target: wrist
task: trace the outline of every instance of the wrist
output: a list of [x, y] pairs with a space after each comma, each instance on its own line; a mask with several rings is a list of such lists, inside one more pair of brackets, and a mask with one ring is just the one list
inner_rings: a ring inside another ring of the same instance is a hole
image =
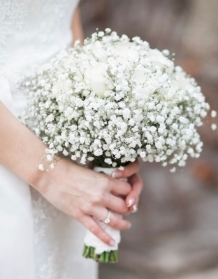
[[46, 192], [47, 187], [49, 178], [49, 172], [45, 171], [43, 171], [39, 170], [38, 166], [36, 165], [34, 170], [33, 170], [27, 174], [27, 176], [24, 180], [31, 186], [37, 190], [38, 192], [42, 193]]
[[[42, 161], [37, 164], [39, 165], [34, 165], [34, 169], [32, 169], [32, 173], [30, 172], [28, 177], [27, 179], [29, 184], [38, 191], [43, 194], [43, 193], [47, 191], [47, 188], [51, 179], [51, 175], [52, 177], [54, 174], [54, 167], [56, 163], [60, 158], [55, 157], [54, 160], [55, 161], [50, 161], [46, 162], [43, 158], [45, 157], [41, 157], [41, 159]], [[53, 165], [52, 167], [50, 166]]]
[[56, 163], [54, 168], [50, 168], [49, 164], [45, 166], [45, 170], [40, 170], [39, 167], [37, 167], [30, 177], [30, 185], [42, 194], [46, 192], [51, 185], [52, 183], [53, 185], [56, 180], [55, 177], [57, 173], [62, 172], [63, 167], [62, 165], [61, 158], [57, 157], [55, 159], [57, 163]]

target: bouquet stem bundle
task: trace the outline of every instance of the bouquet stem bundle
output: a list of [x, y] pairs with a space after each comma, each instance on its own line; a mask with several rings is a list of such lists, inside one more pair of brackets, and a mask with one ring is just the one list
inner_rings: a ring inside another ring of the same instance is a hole
[[118, 251], [107, 251], [103, 252], [100, 254], [96, 254], [95, 252], [95, 248], [93, 247], [89, 247], [85, 245], [84, 247], [83, 254], [84, 257], [87, 258], [93, 259], [98, 262], [103, 263], [114, 263], [118, 262]]

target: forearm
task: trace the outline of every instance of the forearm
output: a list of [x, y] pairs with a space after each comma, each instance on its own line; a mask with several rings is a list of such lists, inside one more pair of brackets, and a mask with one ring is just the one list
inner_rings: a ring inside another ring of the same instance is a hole
[[33, 186], [35, 186], [42, 173], [38, 168], [41, 161], [41, 157], [45, 154], [45, 146], [40, 139], [39, 139], [24, 125], [4, 106], [2, 102], [0, 102], [0, 163], [6, 167], [19, 176], [28, 183]]

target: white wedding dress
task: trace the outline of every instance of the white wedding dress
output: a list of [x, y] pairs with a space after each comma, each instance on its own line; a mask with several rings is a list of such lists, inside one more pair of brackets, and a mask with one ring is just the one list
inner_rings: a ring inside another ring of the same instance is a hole
[[[97, 279], [97, 266], [94, 261], [85, 259], [81, 256], [83, 247], [84, 229], [80, 224], [51, 205], [39, 194], [18, 177], [0, 165], [0, 279]], [[63, 47], [70, 44], [72, 37], [70, 29], [70, 23], [73, 12], [77, 4], [78, 0], [0, 0], [0, 100], [16, 115], [21, 112], [25, 103], [25, 97], [18, 88], [19, 83], [23, 76], [31, 73], [55, 54]]]

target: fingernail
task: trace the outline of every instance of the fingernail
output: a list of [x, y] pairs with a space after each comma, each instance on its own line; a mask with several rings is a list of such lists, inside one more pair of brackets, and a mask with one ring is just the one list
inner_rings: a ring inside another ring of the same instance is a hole
[[133, 213], [137, 212], [138, 208], [137, 205], [134, 205], [133, 208]]
[[111, 245], [109, 246], [115, 246], [116, 244], [117, 243], [113, 240], [111, 240], [109, 244]]
[[127, 207], [131, 207], [132, 206], [134, 202], [134, 198], [133, 198], [129, 200]]
[[122, 172], [118, 171], [114, 171], [112, 174], [112, 177], [115, 178], [121, 178], [122, 176]]

